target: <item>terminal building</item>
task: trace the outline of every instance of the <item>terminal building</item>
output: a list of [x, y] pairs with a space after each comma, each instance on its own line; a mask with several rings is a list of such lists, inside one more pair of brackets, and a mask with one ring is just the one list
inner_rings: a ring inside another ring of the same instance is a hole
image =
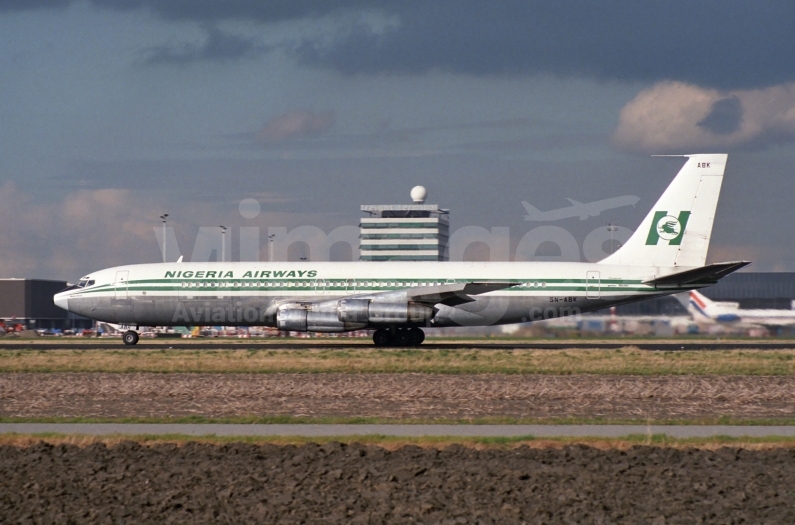
[[53, 295], [67, 287], [67, 283], [63, 281], [36, 279], [0, 279], [0, 319], [6, 325], [22, 325], [23, 328], [31, 330], [40, 329], [60, 330], [69, 329], [84, 329], [92, 327], [93, 321], [66, 311], [56, 306], [53, 302]]
[[428, 193], [423, 186], [417, 186], [410, 191], [413, 204], [371, 205], [361, 205], [361, 211], [369, 215], [360, 219], [360, 261], [446, 261], [448, 256], [447, 248], [449, 237], [449, 210], [439, 208], [437, 204], [424, 204]]

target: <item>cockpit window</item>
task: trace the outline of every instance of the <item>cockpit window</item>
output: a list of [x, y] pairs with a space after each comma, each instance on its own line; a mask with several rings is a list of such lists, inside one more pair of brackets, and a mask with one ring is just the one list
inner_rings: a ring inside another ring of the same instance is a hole
[[95, 280], [87, 278], [81, 278], [76, 285], [72, 285], [61, 291], [61, 292], [65, 292], [71, 290], [80, 289], [92, 286], [95, 284]]

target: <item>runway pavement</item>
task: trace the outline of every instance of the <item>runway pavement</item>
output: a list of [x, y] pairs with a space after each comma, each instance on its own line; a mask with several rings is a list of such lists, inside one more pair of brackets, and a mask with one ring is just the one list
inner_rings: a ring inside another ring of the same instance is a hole
[[0, 433], [37, 434], [51, 433], [77, 435], [157, 435], [176, 434], [192, 436], [277, 436], [322, 437], [377, 435], [404, 437], [559, 437], [594, 437], [613, 438], [641, 434], [663, 434], [675, 438], [694, 438], [718, 436], [743, 437], [795, 437], [795, 426], [673, 425], [444, 425], [336, 424], [126, 424], [104, 423], [93, 424], [33, 423], [0, 423]]
[[[699, 341], [665, 342], [622, 340], [606, 342], [600, 341], [592, 342], [586, 341], [502, 342], [460, 342], [452, 341], [427, 343], [418, 348], [426, 350], [456, 349], [471, 350], [550, 350], [573, 349], [594, 349], [609, 350], [630, 347], [648, 351], [739, 350], [753, 349], [770, 350], [780, 350], [795, 349], [795, 341]], [[52, 341], [27, 340], [5, 341], [0, 343], [0, 350], [20, 350], [28, 348], [39, 350], [79, 350], [102, 349], [137, 351], [154, 349], [215, 350], [251, 349], [256, 350], [301, 350], [318, 349], [329, 350], [345, 348], [374, 348], [371, 343], [361, 341], [349, 342], [333, 342], [313, 340], [282, 342], [248, 342], [244, 340], [200, 340], [164, 340], [156, 342], [142, 342], [134, 346], [126, 346], [119, 340], [112, 339], [103, 341], [79, 342], [68, 341], [60, 343]]]

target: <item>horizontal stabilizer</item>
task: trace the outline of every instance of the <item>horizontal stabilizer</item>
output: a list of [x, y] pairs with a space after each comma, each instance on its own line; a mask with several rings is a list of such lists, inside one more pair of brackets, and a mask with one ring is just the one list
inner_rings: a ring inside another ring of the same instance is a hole
[[652, 279], [644, 282], [644, 284], [653, 285], [658, 289], [667, 288], [681, 288], [689, 286], [707, 285], [714, 284], [721, 278], [734, 272], [750, 264], [750, 261], [738, 261], [730, 262], [718, 263]]
[[470, 296], [477, 295], [508, 288], [522, 284], [518, 282], [466, 282], [468, 283], [445, 284], [446, 285], [415, 287], [407, 290], [407, 296], [411, 301], [432, 306], [436, 304], [444, 304], [448, 306], [453, 306], [474, 301]]

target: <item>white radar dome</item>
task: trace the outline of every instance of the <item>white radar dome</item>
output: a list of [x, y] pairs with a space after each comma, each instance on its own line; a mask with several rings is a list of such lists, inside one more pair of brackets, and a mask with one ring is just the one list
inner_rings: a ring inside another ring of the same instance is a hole
[[427, 197], [427, 189], [423, 186], [416, 186], [411, 190], [410, 195], [414, 203], [423, 204]]

